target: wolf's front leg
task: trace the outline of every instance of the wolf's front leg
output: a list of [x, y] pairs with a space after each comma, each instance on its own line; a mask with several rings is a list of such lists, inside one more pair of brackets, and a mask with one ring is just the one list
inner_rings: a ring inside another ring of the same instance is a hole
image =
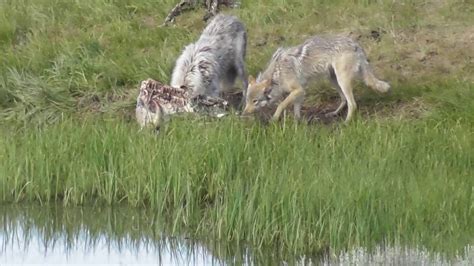
[[243, 58], [237, 65], [237, 67], [238, 77], [241, 79], [243, 88], [242, 93], [242, 99], [240, 104], [241, 106], [241, 108], [245, 106], [247, 93], [248, 83], [247, 77], [247, 73], [245, 68], [245, 64], [243, 60]]
[[[294, 103], [299, 103], [304, 96], [304, 92], [303, 88], [299, 85], [294, 85], [291, 92], [278, 106], [271, 120], [273, 121], [277, 121], [280, 117], [282, 112], [287, 108], [289, 104]], [[300, 116], [300, 110], [298, 110], [298, 114], [295, 113], [295, 116]]]
[[304, 90], [299, 96], [295, 97], [294, 103], [293, 104], [294, 112], [294, 116], [296, 120], [300, 120], [301, 118], [301, 110], [304, 99]]

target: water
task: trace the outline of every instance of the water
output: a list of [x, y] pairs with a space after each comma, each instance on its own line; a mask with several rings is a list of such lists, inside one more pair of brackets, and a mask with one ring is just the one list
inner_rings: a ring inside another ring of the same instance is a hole
[[45, 265], [58, 264], [97, 264], [120, 265], [143, 264], [178, 265], [196, 265], [251, 264], [276, 265], [294, 264], [383, 265], [474, 265], [474, 247], [467, 247], [463, 253], [449, 260], [438, 254], [432, 254], [422, 249], [392, 248], [377, 248], [369, 253], [363, 248], [331, 256], [327, 255], [319, 258], [309, 257], [299, 257], [287, 262], [271, 251], [259, 251], [254, 253], [240, 245], [197, 241], [190, 240], [183, 236], [170, 237], [166, 232], [166, 224], [160, 219], [160, 215], [149, 210], [140, 210], [124, 208], [64, 208], [60, 206], [2, 206], [0, 210], [0, 265], [35, 264]]
[[5, 244], [9, 245], [2, 250], [0, 262], [1, 265], [15, 264], [40, 264], [44, 265], [76, 263], [81, 264], [113, 264], [126, 265], [140, 263], [140, 264], [191, 265], [208, 265], [214, 263], [211, 255], [207, 255], [205, 250], [199, 247], [192, 248], [185, 246], [178, 245], [174, 246], [170, 244], [163, 243], [160, 250], [151, 249], [145, 246], [135, 246], [131, 243], [111, 243], [104, 237], [100, 237], [94, 240], [92, 244], [88, 241], [86, 232], [80, 234], [83, 235], [72, 244], [65, 238], [56, 240], [52, 242], [44, 241], [39, 235], [27, 240], [21, 239], [23, 231], [19, 231], [17, 236], [13, 239], [9, 239]]
[[[0, 206], [0, 265], [35, 264], [47, 265], [56, 264], [105, 264], [120, 265], [143, 264], [178, 265], [218, 265], [231, 262], [240, 263], [246, 263], [228, 257], [227, 247], [218, 244], [194, 241], [182, 236], [171, 237], [163, 232], [166, 227], [158, 214], [148, 210], [141, 210], [125, 208], [88, 208], [53, 206]], [[234, 249], [231, 254], [240, 254]], [[242, 259], [248, 255], [238, 255]]]

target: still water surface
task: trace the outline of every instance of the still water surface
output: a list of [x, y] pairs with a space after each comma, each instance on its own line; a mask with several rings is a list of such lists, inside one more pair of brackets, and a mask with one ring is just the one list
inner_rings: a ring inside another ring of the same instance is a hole
[[138, 264], [193, 265], [200, 265], [219, 264], [220, 262], [202, 246], [188, 239], [168, 237], [161, 233], [161, 224], [150, 212], [125, 208], [64, 208], [60, 206], [33, 206], [23, 207], [3, 206], [0, 210], [0, 265], [31, 264], [116, 264], [123, 265]]
[[378, 248], [369, 253], [362, 249], [358, 249], [335, 256], [325, 256], [321, 258], [296, 258], [290, 262], [279, 259], [277, 254], [270, 252], [260, 252], [253, 254], [247, 249], [230, 245], [214, 244], [192, 241], [183, 237], [170, 237], [163, 233], [165, 226], [159, 219], [159, 215], [150, 211], [122, 208], [64, 208], [60, 206], [0, 206], [0, 265], [37, 264], [45, 265], [84, 264], [130, 265], [134, 264], [187, 265], [221, 265], [225, 264], [270, 265], [300, 264], [377, 265], [474, 265], [474, 247], [468, 247], [458, 256], [448, 259], [438, 254], [429, 253], [420, 249], [394, 248]]

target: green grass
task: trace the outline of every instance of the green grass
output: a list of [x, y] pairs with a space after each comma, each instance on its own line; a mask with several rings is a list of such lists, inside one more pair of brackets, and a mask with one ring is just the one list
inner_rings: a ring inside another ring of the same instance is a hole
[[202, 120], [176, 119], [168, 127], [165, 134], [157, 136], [150, 132], [137, 132], [136, 125], [112, 120], [85, 119], [80, 121], [68, 119], [52, 126], [34, 128], [28, 127], [15, 130], [3, 128], [0, 155], [0, 198], [2, 202], [61, 202], [66, 205], [99, 203], [112, 205], [122, 203], [134, 206], [146, 206], [169, 216], [173, 231], [187, 230], [194, 236], [229, 241], [244, 241], [258, 247], [279, 243], [280, 249], [297, 253], [315, 252], [328, 246], [339, 250], [346, 247], [369, 246], [382, 242], [425, 246], [436, 250], [453, 251], [471, 243], [474, 235], [472, 159], [472, 124], [462, 119], [441, 118], [410, 121], [390, 120], [356, 121], [349, 126], [321, 127], [297, 124], [287, 121], [281, 125], [262, 126], [252, 123], [244, 123], [235, 118], [228, 118], [219, 122]]
[[[168, 83], [173, 64], [185, 45], [196, 40], [205, 25], [201, 18], [205, 11], [189, 12], [179, 18], [175, 27], [159, 27], [167, 13], [176, 1], [126, 0], [106, 1], [94, 0], [74, 1], [40, 0], [1, 0], [0, 5], [0, 116], [3, 120], [35, 120], [53, 122], [64, 113], [81, 113], [91, 111], [112, 112], [118, 109], [129, 111], [137, 94], [137, 87], [141, 80], [150, 77]], [[468, 60], [473, 50], [471, 37], [474, 9], [467, 1], [432, 2], [406, 1], [295, 1], [267, 0], [255, 2], [243, 1], [241, 9], [223, 11], [239, 16], [248, 28], [249, 40], [247, 63], [249, 73], [255, 75], [264, 68], [271, 55], [278, 46], [287, 46], [300, 43], [308, 36], [319, 33], [350, 33], [360, 41], [367, 51], [377, 73], [396, 87], [417, 86], [448, 80], [467, 80], [472, 82], [472, 60]], [[371, 38], [371, 31], [378, 31], [381, 36], [380, 42]], [[406, 102], [410, 101], [409, 95], [402, 93], [400, 98]], [[331, 89], [328, 94], [336, 96], [336, 92]], [[317, 89], [310, 93], [318, 95]]]
[[[378, 75], [391, 82], [394, 90], [392, 95], [383, 97], [357, 87], [356, 93], [361, 115], [350, 125], [305, 125], [286, 121], [276, 125], [266, 126], [232, 117], [217, 121], [202, 119], [175, 119], [159, 137], [147, 131], [138, 132], [136, 123], [129, 122], [140, 81], [149, 77], [165, 82], [169, 81], [173, 63], [185, 45], [197, 39], [204, 26], [201, 20], [203, 10], [180, 17], [175, 27], [158, 27], [175, 1], [64, 1], [48, 0], [0, 1], [0, 124], [0, 201], [76, 204], [123, 204], [149, 207], [167, 216], [172, 231], [185, 231], [195, 237], [248, 243], [255, 247], [277, 246], [282, 253], [300, 254], [317, 252], [330, 247], [337, 250], [359, 246], [374, 246], [382, 242], [421, 245], [433, 250], [453, 252], [473, 243], [474, 210], [472, 166], [474, 106], [471, 53], [473, 47], [468, 38], [473, 23], [472, 6], [466, 1], [433, 2], [407, 1], [295, 1], [271, 0], [254, 2], [244, 1], [241, 9], [224, 11], [240, 16], [249, 29], [248, 70], [254, 75], [263, 68], [277, 46], [297, 44], [308, 36], [320, 32], [353, 32], [366, 49]], [[307, 105], [331, 102], [338, 93], [324, 86], [321, 90], [310, 90]], [[372, 29], [382, 33], [381, 41], [370, 39]]]

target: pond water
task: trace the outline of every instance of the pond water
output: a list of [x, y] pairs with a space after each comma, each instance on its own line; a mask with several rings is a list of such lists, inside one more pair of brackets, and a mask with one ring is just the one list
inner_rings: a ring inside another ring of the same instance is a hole
[[252, 253], [249, 249], [230, 245], [203, 243], [180, 237], [171, 237], [163, 233], [165, 227], [159, 216], [149, 211], [123, 208], [64, 208], [60, 206], [20, 206], [0, 206], [0, 265], [37, 264], [47, 265], [56, 264], [109, 264], [120, 265], [143, 264], [178, 265], [219, 265], [230, 264], [241, 265], [266, 264], [264, 265], [307, 264], [370, 265], [474, 265], [474, 247], [466, 247], [463, 254], [448, 260], [442, 256], [417, 249], [395, 248], [378, 248], [369, 253], [362, 249], [358, 249], [335, 256], [325, 256], [321, 258], [296, 258], [288, 263], [279, 259], [275, 253], [265, 252]]

